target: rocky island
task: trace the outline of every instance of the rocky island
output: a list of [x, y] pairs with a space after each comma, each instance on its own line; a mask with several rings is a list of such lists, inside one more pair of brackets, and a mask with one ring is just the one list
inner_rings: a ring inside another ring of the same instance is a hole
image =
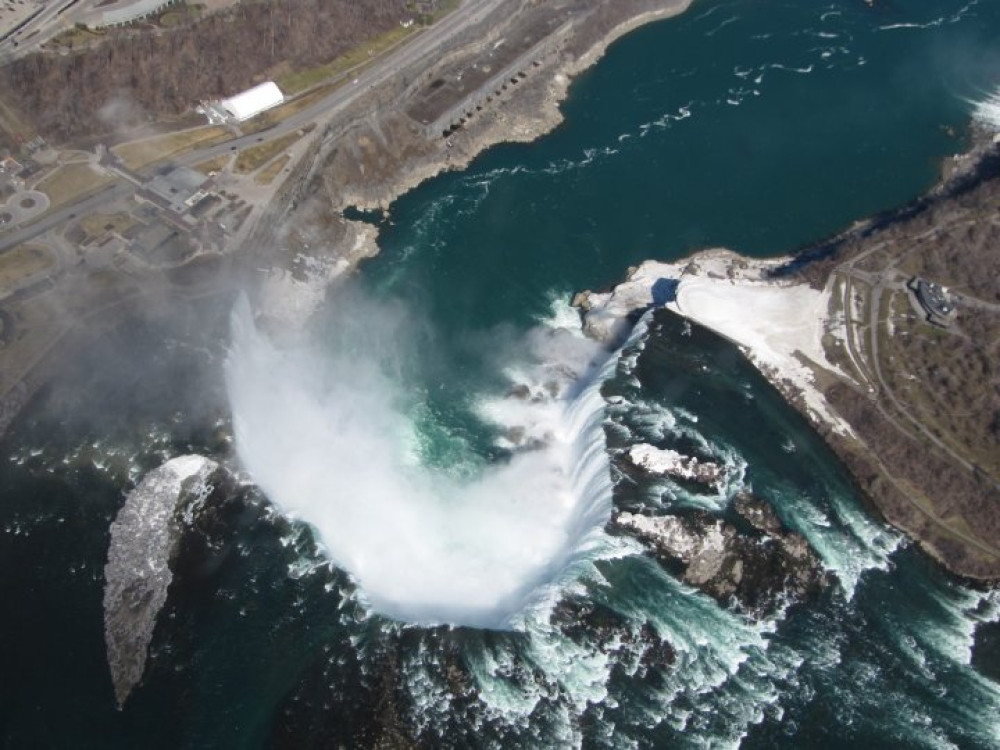
[[172, 459], [150, 472], [128, 496], [111, 527], [111, 539], [105, 571], [104, 608], [107, 655], [118, 706], [122, 708], [131, 691], [141, 680], [157, 617], [166, 600], [172, 577], [171, 564], [182, 530], [182, 515], [194, 513], [199, 505], [213, 490], [213, 478], [218, 481], [219, 464], [202, 456], [190, 455]]
[[[708, 250], [672, 264], [650, 261], [630, 270], [627, 279], [607, 293], [579, 293], [574, 301], [583, 312], [587, 334], [602, 341], [618, 341], [639, 313], [660, 305], [725, 337], [737, 345], [778, 390], [809, 419], [854, 474], [878, 512], [956, 574], [989, 581], [1000, 579], [1000, 392], [996, 389], [998, 362], [995, 343], [1000, 332], [1000, 267], [991, 248], [996, 228], [994, 202], [1000, 187], [1000, 139], [981, 131], [976, 148], [948, 164], [942, 184], [909, 205], [865, 221], [798, 258], [748, 259], [724, 250]], [[924, 289], [944, 289], [937, 300]]]
[[646, 516], [627, 512], [617, 512], [610, 524], [612, 529], [634, 535], [648, 545], [651, 551], [667, 563], [681, 567], [681, 579], [725, 605], [733, 605], [740, 611], [759, 619], [773, 616], [779, 607], [802, 600], [817, 593], [828, 585], [830, 578], [823, 570], [819, 558], [801, 535], [787, 531], [769, 504], [749, 494], [742, 494], [734, 500], [734, 508], [740, 519], [751, 528], [741, 531], [732, 523], [702, 511], [695, 511], [677, 515]]
[[671, 476], [678, 479], [687, 480], [710, 489], [719, 490], [722, 477], [722, 468], [713, 462], [700, 460], [696, 457], [683, 455], [674, 450], [658, 448], [648, 444], [641, 443], [630, 446], [626, 453], [627, 460], [635, 467], [646, 474], [657, 476]]

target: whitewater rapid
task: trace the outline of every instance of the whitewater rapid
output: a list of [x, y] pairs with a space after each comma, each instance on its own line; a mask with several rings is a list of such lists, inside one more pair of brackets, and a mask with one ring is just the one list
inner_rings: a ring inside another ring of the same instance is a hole
[[338, 342], [329, 347], [278, 348], [256, 327], [248, 300], [241, 298], [232, 313], [232, 342], [225, 369], [238, 457], [255, 482], [281, 511], [310, 525], [332, 561], [354, 575], [368, 604], [379, 613], [407, 622], [460, 624], [494, 628], [511, 627], [526, 607], [549, 596], [572, 572], [573, 563], [600, 548], [611, 509], [612, 484], [603, 433], [604, 403], [598, 388], [615, 360], [594, 343], [563, 327], [533, 330], [524, 344], [530, 356], [509, 371], [511, 393], [482, 400], [478, 412], [501, 431], [499, 442], [513, 448], [508, 461], [482, 462], [472, 471], [429, 465], [420, 454], [422, 441], [404, 358], [406, 329], [370, 310], [358, 319], [338, 318]]

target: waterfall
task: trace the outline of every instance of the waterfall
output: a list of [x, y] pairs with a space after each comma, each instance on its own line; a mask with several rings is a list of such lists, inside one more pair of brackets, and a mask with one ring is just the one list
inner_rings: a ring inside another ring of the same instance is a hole
[[325, 351], [315, 346], [281, 350], [256, 329], [248, 301], [242, 299], [232, 311], [232, 342], [225, 369], [239, 460], [273, 503], [286, 514], [309, 524], [333, 563], [351, 572], [371, 609], [405, 622], [459, 624], [495, 628], [515, 628], [519, 613], [573, 577], [575, 565], [598, 550], [610, 512], [612, 484], [603, 431], [604, 405], [599, 388], [617, 359], [577, 332], [543, 326], [527, 333], [523, 346], [530, 360], [510, 369], [511, 392], [482, 400], [480, 418], [506, 430], [510, 459], [488, 463], [468, 477], [414, 459], [414, 422], [404, 408], [410, 364], [400, 360], [385, 368], [402, 333], [369, 309], [357, 320], [337, 319], [338, 326], [357, 326], [358, 335], [338, 339], [352, 345]]

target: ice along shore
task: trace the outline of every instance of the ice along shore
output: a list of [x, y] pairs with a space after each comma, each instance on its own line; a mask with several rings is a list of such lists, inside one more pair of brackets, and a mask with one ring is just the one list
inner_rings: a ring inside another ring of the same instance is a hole
[[[629, 270], [625, 280], [606, 293], [580, 292], [573, 301], [583, 312], [587, 333], [604, 341], [616, 340], [641, 311], [661, 306], [730, 340], [812, 424], [847, 467], [877, 514], [912, 538], [950, 571], [973, 580], [1000, 581], [1000, 456], [995, 449], [1000, 421], [1000, 397], [993, 375], [1000, 367], [994, 342], [1000, 338], [1000, 260], [992, 249], [1000, 238], [1000, 229], [993, 220], [1000, 189], [1000, 138], [980, 131], [970, 152], [947, 161], [941, 182], [914, 202], [859, 223], [797, 258], [749, 259], [726, 250], [706, 250], [672, 263], [649, 261]], [[930, 313], [919, 295], [920, 282], [963, 290], [948, 301], [955, 312], [944, 322]]]

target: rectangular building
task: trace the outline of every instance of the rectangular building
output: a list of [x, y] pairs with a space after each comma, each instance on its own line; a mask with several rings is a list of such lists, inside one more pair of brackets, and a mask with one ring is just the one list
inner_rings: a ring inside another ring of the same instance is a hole
[[242, 122], [283, 103], [284, 96], [277, 85], [272, 81], [268, 81], [220, 102], [219, 107], [231, 121]]

